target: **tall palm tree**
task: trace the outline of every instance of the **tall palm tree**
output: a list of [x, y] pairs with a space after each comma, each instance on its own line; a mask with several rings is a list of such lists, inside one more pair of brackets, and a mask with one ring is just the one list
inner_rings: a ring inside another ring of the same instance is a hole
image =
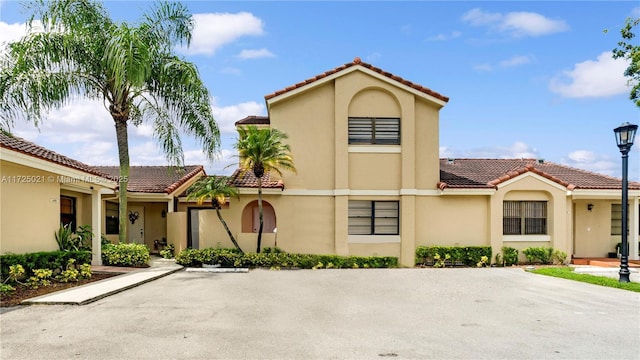
[[[115, 124], [120, 166], [119, 187], [119, 240], [125, 243], [127, 231], [127, 187], [130, 167], [127, 126], [151, 122], [155, 137], [170, 163], [177, 166], [182, 165], [184, 155], [179, 134], [180, 130], [200, 141], [207, 156], [212, 160], [219, 147], [219, 130], [213, 117], [209, 93], [201, 79], [195, 65], [173, 54], [175, 45], [189, 45], [194, 24], [192, 17], [184, 5], [177, 3], [159, 3], [149, 9], [138, 23], [114, 22], [109, 16], [101, 2], [93, 0], [38, 0], [27, 3], [32, 12], [28, 22], [28, 32], [21, 40], [9, 44], [0, 62], [0, 128], [10, 130], [17, 117], [33, 122], [37, 127], [48, 110], [61, 107], [74, 99], [87, 98], [103, 101]], [[36, 28], [36, 21], [40, 23], [43, 31]]]
[[282, 176], [282, 171], [285, 170], [296, 172], [289, 145], [282, 142], [288, 138], [285, 133], [277, 129], [273, 128], [260, 129], [255, 126], [246, 126], [248, 127], [238, 129], [239, 137], [235, 145], [240, 159], [240, 167], [243, 173], [250, 170], [257, 179], [258, 189], [259, 227], [257, 243], [257, 253], [261, 252], [261, 241], [263, 229], [262, 183], [262, 177], [267, 173], [274, 171]]
[[242, 253], [243, 252], [222, 216], [220, 210], [226, 202], [226, 197], [237, 196], [238, 193], [236, 188], [228, 185], [228, 178], [223, 176], [212, 176], [199, 179], [196, 183], [192, 185], [188, 191], [187, 199], [196, 199], [198, 205], [202, 205], [203, 202], [210, 199], [211, 201], [212, 208], [216, 210], [217, 216], [224, 227], [233, 245]]

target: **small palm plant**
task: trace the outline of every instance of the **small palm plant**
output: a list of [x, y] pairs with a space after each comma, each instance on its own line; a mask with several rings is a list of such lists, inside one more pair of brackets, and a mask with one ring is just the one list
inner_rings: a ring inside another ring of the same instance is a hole
[[282, 142], [288, 138], [285, 133], [277, 129], [273, 128], [260, 129], [255, 126], [248, 126], [245, 128], [238, 128], [239, 138], [234, 146], [238, 151], [240, 159], [240, 168], [243, 173], [251, 171], [257, 180], [258, 190], [259, 226], [257, 245], [257, 253], [260, 253], [263, 228], [262, 183], [262, 177], [270, 171], [274, 171], [281, 175], [283, 170], [296, 171], [291, 153], [290, 146]]
[[233, 245], [242, 253], [243, 252], [229, 228], [220, 211], [222, 205], [226, 203], [226, 198], [232, 196], [237, 196], [237, 189], [228, 185], [228, 178], [221, 176], [211, 176], [209, 177], [202, 178], [191, 187], [188, 192], [187, 199], [196, 199], [198, 205], [202, 205], [203, 202], [210, 199], [211, 201], [212, 208], [216, 210], [217, 216], [224, 227]]

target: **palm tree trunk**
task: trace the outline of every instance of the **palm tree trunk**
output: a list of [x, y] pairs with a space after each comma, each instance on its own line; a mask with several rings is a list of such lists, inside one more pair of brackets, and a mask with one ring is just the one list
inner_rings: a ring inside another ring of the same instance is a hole
[[244, 253], [237, 242], [230, 230], [226, 222], [221, 215], [220, 209], [216, 208], [217, 215], [220, 221], [223, 225], [230, 239], [234, 245], [236, 249], [237, 249], [242, 253]]
[[259, 218], [259, 227], [257, 243], [257, 253], [260, 253], [261, 249], [261, 244], [263, 228], [263, 213], [262, 198], [262, 194], [261, 177], [258, 177], [257, 181], [258, 185], [258, 196]]
[[128, 146], [127, 119], [114, 116], [113, 115], [115, 123], [120, 167], [119, 165], [120, 175], [118, 179], [119, 187], [119, 243], [127, 243], [127, 223], [128, 219], [127, 208], [127, 191], [130, 169], [130, 164]]

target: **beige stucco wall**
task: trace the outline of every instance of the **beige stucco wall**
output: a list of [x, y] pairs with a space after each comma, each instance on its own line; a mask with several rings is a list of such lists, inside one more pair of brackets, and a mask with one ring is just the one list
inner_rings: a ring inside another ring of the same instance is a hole
[[[494, 255], [500, 252], [503, 245], [519, 249], [531, 246], [540, 247], [550, 247], [565, 252], [569, 257], [572, 252], [572, 233], [571, 229], [572, 209], [571, 203], [567, 199], [567, 192], [565, 188], [530, 172], [512, 181], [509, 181], [500, 186], [491, 198], [490, 205], [491, 218], [490, 227], [491, 244]], [[502, 233], [503, 229], [502, 225], [503, 201], [521, 201], [534, 200], [547, 201], [547, 241], [531, 241], [531, 239], [541, 239], [544, 238], [536, 235], [511, 236], [505, 237]]]
[[86, 192], [99, 191], [100, 185], [87, 183], [79, 178], [70, 183], [68, 175], [64, 177], [58, 174], [3, 160], [0, 164], [0, 177], [4, 180], [0, 181], [0, 253], [21, 253], [59, 250], [54, 236], [60, 226], [60, 195], [75, 198], [76, 216], [76, 226], [87, 225], [92, 225], [92, 195]]
[[[574, 207], [575, 234], [574, 253], [575, 257], [606, 257], [609, 252], [616, 252], [615, 245], [622, 240], [620, 235], [611, 235], [611, 210], [612, 204], [620, 204], [620, 200], [576, 200]], [[588, 212], [587, 205], [592, 204], [593, 206], [592, 210]]]
[[288, 189], [334, 189], [334, 125], [333, 121], [334, 109], [334, 88], [333, 83], [328, 83], [299, 96], [275, 104], [269, 109], [272, 126], [286, 133], [290, 137], [287, 141], [291, 148], [298, 174], [285, 173], [285, 183]]
[[167, 214], [167, 238], [168, 244], [174, 244], [176, 254], [177, 254], [184, 249], [187, 248], [187, 216], [186, 212], [172, 212]]
[[[325, 196], [295, 196], [265, 195], [264, 200], [273, 206], [275, 213], [277, 230], [276, 234], [270, 233], [263, 233], [262, 247], [273, 246], [277, 240], [277, 246], [288, 252], [311, 253], [320, 253], [325, 254], [334, 253], [333, 218], [333, 198]], [[229, 208], [221, 210], [221, 214], [241, 247], [244, 251], [255, 252], [257, 243], [257, 233], [243, 233], [241, 224], [243, 208], [256, 199], [257, 195], [243, 195], [238, 199], [233, 197], [230, 201]], [[233, 247], [228, 237], [214, 210], [199, 211], [200, 239], [200, 247]], [[179, 208], [188, 207], [182, 203]], [[192, 207], [198, 207], [194, 203]]]
[[371, 153], [349, 153], [349, 188], [353, 190], [397, 190], [402, 187], [401, 170], [401, 154]]
[[444, 196], [417, 197], [416, 222], [417, 245], [430, 246], [484, 246], [489, 245], [489, 220], [488, 216], [489, 200], [487, 196], [465, 196], [448, 195]]
[[[60, 215], [60, 185], [54, 181], [48, 181], [50, 175], [55, 177], [55, 174], [3, 161], [0, 161], [1, 170], [0, 175], [6, 180], [0, 182], [1, 193], [0, 248], [1, 253], [24, 253], [42, 251], [52, 251], [58, 249], [54, 234], [59, 229]], [[44, 179], [36, 183], [13, 182], [12, 177], [20, 177], [22, 176], [33, 176], [37, 179]]]
[[439, 150], [439, 107], [435, 105], [416, 99], [415, 104], [415, 159], [413, 162], [407, 161], [415, 170], [415, 187], [419, 189], [435, 189], [440, 179]]

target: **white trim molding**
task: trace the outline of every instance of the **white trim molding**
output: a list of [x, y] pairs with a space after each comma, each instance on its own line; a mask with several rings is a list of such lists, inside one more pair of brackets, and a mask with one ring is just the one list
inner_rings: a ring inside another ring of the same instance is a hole
[[360, 71], [389, 84], [402, 89], [423, 99], [425, 99], [441, 106], [441, 107], [445, 106], [447, 102], [428, 94], [406, 85], [400, 82], [379, 73], [371, 70], [361, 65], [353, 65], [348, 68], [338, 71], [321, 79], [316, 80], [310, 83], [275, 96], [267, 100], [267, 110], [269, 110], [273, 104], [301, 93], [313, 88], [332, 81], [337, 78], [355, 71]]
[[503, 237], [502, 241], [505, 242], [550, 242], [552, 238], [548, 235], [503, 235]]
[[348, 235], [348, 243], [353, 244], [377, 244], [396, 243], [400, 243], [402, 238], [398, 235]]
[[349, 145], [348, 150], [349, 153], [402, 153], [401, 145]]
[[565, 186], [532, 172], [526, 172], [515, 177], [505, 181], [497, 185], [497, 188], [503, 188], [528, 177], [532, 177], [546, 184], [556, 188], [560, 190], [568, 190]]

